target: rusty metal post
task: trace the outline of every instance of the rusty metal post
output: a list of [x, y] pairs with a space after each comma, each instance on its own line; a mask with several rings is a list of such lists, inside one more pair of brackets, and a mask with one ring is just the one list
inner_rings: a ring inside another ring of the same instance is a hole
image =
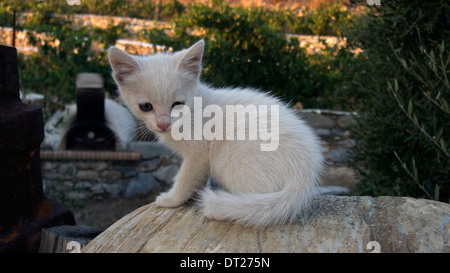
[[40, 156], [40, 145], [44, 137], [44, 124], [41, 106], [29, 104], [23, 104], [20, 99], [19, 90], [19, 79], [16, 47], [0, 46], [0, 252], [34, 252], [38, 250], [40, 238], [40, 232], [42, 228], [63, 225], [74, 225], [75, 221], [72, 212], [58, 203], [47, 199], [43, 192]]
[[13, 10], [13, 30], [12, 43], [12, 47], [15, 47], [16, 33], [16, 10]]

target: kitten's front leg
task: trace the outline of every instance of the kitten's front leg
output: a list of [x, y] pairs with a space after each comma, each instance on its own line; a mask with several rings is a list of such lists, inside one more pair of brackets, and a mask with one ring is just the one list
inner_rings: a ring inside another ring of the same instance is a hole
[[178, 173], [174, 179], [175, 182], [170, 191], [160, 194], [156, 199], [156, 205], [160, 207], [177, 207], [181, 205], [187, 201], [194, 193], [205, 185], [208, 177], [209, 171], [209, 166], [207, 162], [200, 161], [197, 157], [194, 161], [194, 159], [190, 158], [185, 158], [182, 164]]

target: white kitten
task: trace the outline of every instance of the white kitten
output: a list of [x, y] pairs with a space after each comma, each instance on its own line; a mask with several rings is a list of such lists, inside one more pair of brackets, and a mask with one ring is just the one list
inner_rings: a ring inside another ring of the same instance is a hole
[[[318, 139], [310, 128], [279, 100], [253, 89], [213, 89], [199, 81], [204, 44], [202, 40], [189, 48], [173, 54], [159, 54], [152, 56], [132, 56], [115, 47], [110, 47], [109, 56], [115, 81], [126, 104], [134, 115], [145, 123], [148, 129], [156, 133], [161, 141], [181, 155], [183, 160], [180, 170], [170, 191], [161, 194], [156, 200], [156, 205], [163, 207], [178, 207], [199, 192], [200, 207], [205, 216], [220, 220], [234, 220], [245, 225], [261, 227], [294, 220], [311, 199], [317, 192], [317, 184], [323, 168], [323, 157]], [[227, 106], [251, 106], [260, 111], [251, 113], [234, 123], [226, 118]], [[263, 145], [268, 143], [267, 136], [264, 140], [260, 131], [260, 139], [250, 138], [252, 130], [263, 125], [272, 129], [271, 142], [273, 149], [262, 149]], [[192, 124], [183, 123], [181, 127], [184, 133], [190, 127], [193, 132], [187, 135], [196, 137], [174, 138], [175, 124], [187, 114], [193, 117]], [[198, 138], [199, 128], [205, 133], [206, 124], [212, 115], [216, 122], [214, 129], [216, 139]], [[223, 110], [223, 116], [218, 111], [213, 114], [200, 116], [201, 125], [194, 123], [198, 114], [214, 105], [216, 110]], [[204, 187], [210, 175], [220, 184], [223, 189], [216, 191]], [[248, 136], [246, 140], [230, 139], [230, 134], [236, 138], [242, 127]], [[278, 107], [278, 112], [262, 111], [259, 106]], [[197, 110], [194, 106], [194, 97], [202, 101], [202, 108]], [[184, 111], [180, 118], [174, 118], [180, 111]]]

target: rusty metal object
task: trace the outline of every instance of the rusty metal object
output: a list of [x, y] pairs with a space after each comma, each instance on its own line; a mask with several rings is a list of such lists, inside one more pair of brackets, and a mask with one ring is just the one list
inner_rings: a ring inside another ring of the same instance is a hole
[[44, 137], [44, 124], [41, 106], [21, 103], [19, 92], [19, 79], [17, 57], [17, 52], [15, 48], [6, 46], [0, 46], [0, 252], [33, 252], [38, 250], [41, 228], [59, 225], [74, 225], [75, 221], [72, 212], [58, 203], [48, 200], [43, 193], [40, 154], [40, 145]]
[[84, 160], [119, 161], [139, 161], [141, 158], [139, 153], [134, 152], [130, 152], [98, 151], [83, 151], [61, 150], [51, 150], [47, 151], [41, 151], [41, 158], [44, 160]]

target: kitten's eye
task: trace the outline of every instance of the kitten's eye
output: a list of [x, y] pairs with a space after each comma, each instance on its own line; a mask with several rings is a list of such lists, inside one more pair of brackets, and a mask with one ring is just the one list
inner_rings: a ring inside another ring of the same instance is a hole
[[178, 105], [183, 105], [186, 103], [183, 101], [179, 102], [174, 102], [172, 106], [172, 108], [173, 108]]
[[140, 110], [144, 112], [148, 112], [152, 110], [153, 108], [152, 104], [148, 102], [143, 102], [145, 103], [140, 103], [139, 106]]

